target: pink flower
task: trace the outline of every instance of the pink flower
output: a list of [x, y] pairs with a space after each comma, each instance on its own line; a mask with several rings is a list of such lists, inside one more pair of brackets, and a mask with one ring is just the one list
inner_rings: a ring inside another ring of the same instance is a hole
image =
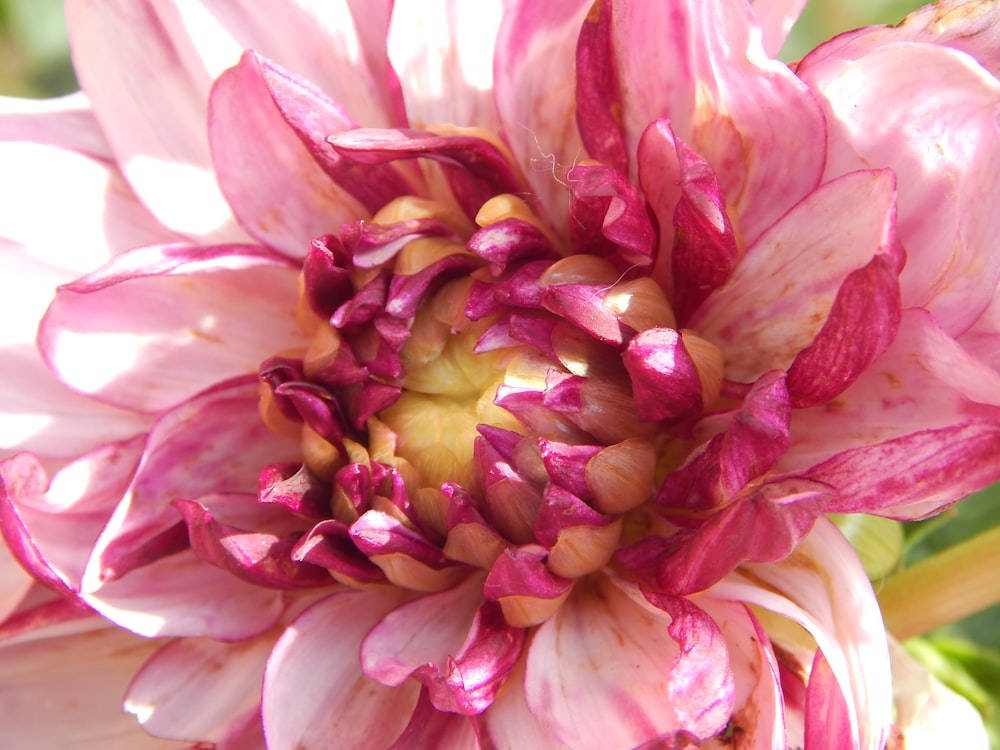
[[[0, 464], [0, 524], [11, 553], [1, 585], [10, 710], [0, 734], [22, 744], [25, 728], [60, 745], [43, 712], [81, 699], [81, 673], [113, 664], [94, 702], [132, 673], [124, 703], [152, 736], [231, 748], [719, 747], [883, 748], [890, 734], [891, 698], [887, 641], [871, 589], [849, 546], [823, 514], [859, 511], [909, 519], [932, 514], [1000, 477], [1000, 333], [995, 172], [1000, 155], [995, 6], [950, 2], [919, 11], [898, 27], [865, 29], [833, 39], [791, 69], [773, 59], [798, 3], [686, 2], [273, 2], [266, 11], [225, 2], [66, 4], [82, 95], [47, 104], [8, 103], [0, 122], [5, 158], [6, 300], [18, 334], [4, 353], [5, 441], [19, 452]], [[73, 731], [118, 738], [120, 719], [86, 711]]]

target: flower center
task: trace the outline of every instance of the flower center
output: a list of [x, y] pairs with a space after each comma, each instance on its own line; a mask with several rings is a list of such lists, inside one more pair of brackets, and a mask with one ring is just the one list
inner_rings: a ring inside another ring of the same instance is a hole
[[689, 331], [677, 330], [673, 309], [658, 282], [617, 258], [569, 251], [522, 199], [503, 193], [484, 203], [473, 223], [450, 205], [413, 197], [394, 199], [369, 221], [345, 225], [339, 233], [314, 240], [303, 269], [299, 321], [311, 342], [304, 352], [263, 362], [261, 413], [269, 427], [301, 440], [303, 465], [297, 485], [280, 471], [282, 490], [329, 496], [329, 513], [300, 542], [296, 558], [327, 566], [336, 579], [354, 586], [385, 581], [420, 592], [443, 589], [480, 569], [486, 598], [497, 602], [508, 624], [526, 628], [547, 619], [569, 595], [576, 581], [606, 567], [619, 546], [643, 537], [659, 523], [638, 509], [654, 499], [657, 480], [684, 458], [677, 439], [718, 398], [723, 364], [718, 350]]

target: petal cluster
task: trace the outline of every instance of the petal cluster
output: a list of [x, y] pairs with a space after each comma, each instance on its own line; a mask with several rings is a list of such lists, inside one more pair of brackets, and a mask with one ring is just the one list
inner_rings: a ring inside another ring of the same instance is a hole
[[[861, 29], [822, 45], [792, 67], [771, 59], [795, 17], [792, 2], [493, 2], [473, 18], [461, 3], [277, 3], [268, 11], [222, 3], [67, 3], [76, 65], [87, 97], [0, 115], [0, 148], [22, 160], [9, 200], [36, 221], [0, 220], [0, 234], [19, 274], [55, 292], [44, 310], [33, 287], [23, 342], [14, 342], [3, 396], [20, 410], [0, 472], [0, 528], [6, 541], [0, 629], [14, 671], [37, 658], [34, 639], [60, 635], [110, 651], [125, 639], [126, 705], [151, 736], [230, 748], [437, 748], [840, 747], [883, 749], [893, 723], [888, 642], [871, 588], [853, 552], [825, 514], [859, 512], [912, 520], [933, 514], [1000, 477], [1000, 350], [995, 172], [1000, 159], [1000, 64], [989, 40], [997, 9], [953, 0], [916, 12], [898, 27]], [[66, 173], [54, 211], [79, 224], [79, 238], [38, 217], [54, 209], [40, 167]], [[102, 223], [79, 207], [98, 189]]]

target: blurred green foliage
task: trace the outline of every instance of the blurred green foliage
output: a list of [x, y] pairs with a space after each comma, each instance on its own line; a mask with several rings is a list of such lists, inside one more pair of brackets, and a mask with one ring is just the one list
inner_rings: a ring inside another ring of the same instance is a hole
[[62, 0], [0, 0], [0, 95], [40, 98], [72, 92], [78, 88], [72, 69], [67, 44]]

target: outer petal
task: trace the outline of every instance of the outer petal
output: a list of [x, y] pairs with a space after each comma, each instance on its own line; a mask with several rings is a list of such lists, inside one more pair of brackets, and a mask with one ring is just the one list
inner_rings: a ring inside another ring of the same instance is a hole
[[[133, 434], [144, 428], [146, 420], [95, 404], [66, 390], [45, 367], [34, 345], [38, 324], [56, 288], [134, 244], [173, 240], [175, 236], [159, 224], [139, 202], [117, 170], [105, 162], [46, 143], [0, 142], [0, 161], [4, 166], [4, 179], [0, 185], [0, 202], [5, 207], [0, 219], [0, 250], [4, 272], [0, 276], [0, 314], [5, 322], [0, 333], [4, 362], [0, 375], [0, 449], [22, 449], [61, 459], [88, 451], [100, 443]], [[13, 129], [11, 136], [100, 151], [100, 137], [87, 112], [63, 102], [57, 108], [34, 108], [19, 115], [0, 114], [0, 135]], [[52, 220], [54, 207], [58, 207], [59, 220]]]
[[67, 3], [67, 15], [76, 71], [118, 158], [135, 189], [165, 224], [192, 236], [237, 239], [230, 214], [212, 173], [204, 124], [209, 83], [226, 68], [234, 64], [244, 49], [251, 48], [312, 78], [324, 90], [344, 104], [356, 119], [378, 127], [397, 123], [398, 105], [386, 86], [384, 60], [378, 61], [378, 50], [369, 48], [388, 18], [383, 7], [363, 15], [344, 2], [307, 4], [286, 0], [270, 0], [266, 3], [214, 1], [199, 4], [117, 0], [93, 7], [83, 2]]
[[13, 750], [44, 747], [80, 750], [105, 750], [110, 747], [125, 747], [137, 750], [179, 750], [184, 745], [151, 738], [136, 725], [134, 719], [121, 711], [121, 697], [127, 682], [139, 667], [160, 645], [113, 627], [75, 635], [33, 641], [0, 649], [0, 703], [3, 707], [4, 720], [0, 724], [0, 745]]
[[48, 144], [93, 157], [110, 161], [112, 157], [109, 146], [94, 116], [86, 95], [79, 91], [68, 95], [52, 99], [41, 100], [0, 97], [0, 141], [16, 141]]
[[[707, 737], [722, 728], [713, 721], [702, 725], [695, 716], [707, 708], [698, 691], [672, 690], [680, 687], [681, 672], [690, 668], [680, 655], [687, 647], [682, 636], [672, 630], [670, 617], [660, 609], [636, 601], [608, 579], [602, 578], [591, 586], [579, 587], [554, 616], [539, 627], [529, 647], [524, 692], [529, 710], [556, 741], [581, 750], [591, 748], [632, 747], [675, 730], [688, 729]], [[710, 638], [703, 638], [701, 645], [708, 645]]]
[[[793, 412], [790, 448], [779, 460], [775, 470], [801, 472], [811, 466], [830, 461], [843, 452], [854, 451], [854, 461], [861, 460], [869, 450], [873, 460], [881, 453], [882, 468], [878, 471], [879, 479], [906, 469], [912, 457], [904, 447], [909, 434], [934, 453], [954, 449], [973, 451], [975, 440], [962, 449], [955, 441], [960, 435], [973, 436], [963, 424], [980, 419], [980, 438], [989, 433], [989, 424], [1000, 425], [1000, 376], [983, 362], [970, 356], [936, 324], [931, 315], [923, 310], [906, 311], [895, 343], [855, 384], [827, 405]], [[964, 467], [977, 466], [978, 481], [970, 474], [959, 487], [947, 487], [947, 472], [938, 478], [946, 484], [935, 482], [922, 486], [908, 480], [905, 497], [911, 500], [930, 499], [942, 490], [938, 501], [947, 502], [974, 488], [977, 481], [985, 484], [995, 459], [988, 444], [980, 444], [981, 453], [964, 455], [959, 463]], [[895, 455], [902, 463], [895, 467], [889, 457], [894, 454], [881, 444], [898, 440]], [[892, 499], [870, 495], [858, 495], [883, 503]], [[931, 448], [926, 441], [938, 434], [938, 448]], [[936, 458], [931, 463], [943, 466]]]
[[30, 454], [21, 454], [0, 464], [0, 499], [4, 507], [0, 514], [5, 539], [20, 561], [39, 580], [62, 592], [78, 589], [89, 554], [108, 518], [125, 493], [140, 459], [145, 440], [140, 436], [127, 442], [106, 444], [63, 468], [49, 483], [40, 465]]
[[495, 133], [499, 128], [493, 97], [493, 48], [501, 18], [502, 4], [499, 0], [471, 4], [455, 0], [439, 3], [428, 3], [420, 0], [393, 3], [388, 40], [389, 57], [400, 80], [410, 126], [417, 128], [440, 123], [487, 128]]
[[[335, 230], [345, 221], [365, 217], [369, 214], [360, 203], [329, 178], [282, 114], [275, 100], [271, 85], [280, 85], [265, 77], [265, 70], [278, 81], [285, 78], [305, 91], [307, 87], [252, 52], [246, 52], [236, 66], [222, 74], [213, 86], [209, 106], [209, 137], [213, 159], [221, 187], [242, 226], [257, 240], [293, 255], [305, 255], [312, 238]], [[335, 105], [315, 92], [316, 110], [328, 109], [330, 115], [324, 123], [329, 135], [352, 126], [350, 119], [334, 109]]]
[[146, 731], [155, 736], [188, 741], [217, 742], [226, 736], [232, 724], [248, 712], [259, 711], [261, 683], [265, 664], [275, 640], [274, 636], [263, 636], [236, 644], [228, 644], [206, 639], [190, 638], [174, 641], [164, 646], [144, 664], [129, 684], [124, 703], [125, 710], [134, 715]]
[[292, 346], [303, 338], [290, 312], [296, 305], [296, 268], [287, 258], [250, 246], [203, 248], [162, 246], [143, 248], [124, 255], [92, 274], [61, 288], [40, 327], [39, 344], [53, 370], [71, 387], [121, 407], [150, 412], [164, 409], [225, 378], [256, 371], [258, 363], [279, 346]]
[[817, 338], [833, 307], [838, 291], [851, 272], [865, 266], [877, 254], [888, 254], [894, 261], [898, 252], [893, 231], [895, 188], [893, 176], [887, 171], [858, 171], [822, 186], [793, 208], [747, 251], [726, 283], [705, 301], [689, 324], [724, 351], [727, 377], [748, 382], [770, 369], [787, 369], [799, 353]]
[[773, 611], [800, 624], [813, 636], [827, 660], [846, 701], [853, 736], [860, 750], [883, 750], [891, 721], [891, 683], [887, 642], [880, 612], [869, 582], [853, 550], [833, 524], [821, 517], [811, 533], [791, 556], [784, 561], [763, 565], [748, 564], [708, 592], [708, 596], [754, 604]]
[[565, 228], [568, 202], [564, 174], [584, 155], [575, 120], [575, 93], [572, 77], [568, 72], [574, 70], [575, 48], [581, 23], [590, 9], [592, 0], [553, 3], [546, 0], [514, 0], [507, 4], [498, 35], [494, 67], [496, 100], [505, 135], [517, 162], [545, 209], [552, 225]]
[[57, 285], [72, 278], [71, 273], [30, 257], [26, 249], [14, 248], [0, 239], [0, 249], [4, 271], [0, 276], [0, 313], [5, 323], [0, 330], [0, 349], [4, 363], [0, 370], [0, 456], [17, 449], [31, 451], [48, 460], [51, 468], [56, 468], [62, 461], [87, 451], [105, 442], [118, 440], [144, 430], [149, 424], [148, 418], [98, 403], [64, 387], [45, 365], [34, 343], [38, 323]]
[[[810, 54], [802, 63], [811, 64], [813, 55], [819, 58], [831, 56], [847, 60], [857, 59], [880, 46], [905, 41], [933, 43], [950, 47], [968, 53], [995, 75], [1000, 75], [1000, 26], [997, 22], [999, 8], [995, 3], [976, 0], [939, 0], [912, 12], [898, 24], [883, 26], [870, 26], [840, 35]], [[780, 3], [790, 0], [776, 0]]]
[[631, 155], [647, 125], [661, 116], [669, 119], [678, 137], [687, 143], [715, 169], [728, 203], [738, 217], [737, 228], [748, 242], [754, 241], [767, 226], [817, 184], [824, 160], [824, 127], [821, 112], [805, 86], [782, 64], [765, 56], [759, 29], [748, 5], [711, 0], [673, 0], [664, 4], [622, 0], [614, 4], [614, 45], [623, 93], [622, 128]]
[[950, 333], [957, 335], [969, 327], [990, 303], [1000, 277], [1000, 258], [995, 251], [995, 239], [1000, 233], [1000, 214], [993, 210], [999, 198], [993, 165], [1000, 161], [1000, 83], [961, 52], [941, 47], [905, 43], [883, 46], [853, 62], [837, 59], [820, 50], [798, 71], [820, 97], [830, 125], [830, 154], [825, 175], [834, 176], [869, 165], [890, 166], [897, 175], [899, 196], [898, 232], [909, 259], [900, 280], [904, 306], [928, 307]]
[[270, 750], [292, 750], [298, 748], [325, 750], [341, 747], [388, 747], [403, 732], [417, 703], [420, 687], [414, 682], [395, 688], [385, 687], [364, 676], [358, 661], [358, 652], [365, 634], [401, 600], [398, 592], [351, 591], [331, 595], [309, 608], [287, 628], [277, 643], [265, 671], [262, 707], [267, 745]]

